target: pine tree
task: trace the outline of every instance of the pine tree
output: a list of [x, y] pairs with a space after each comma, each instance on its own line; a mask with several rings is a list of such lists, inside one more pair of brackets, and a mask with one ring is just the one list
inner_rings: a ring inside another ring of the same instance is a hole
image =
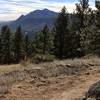
[[15, 62], [18, 63], [23, 59], [24, 59], [23, 55], [24, 57], [23, 44], [22, 31], [21, 27], [19, 26], [16, 30], [15, 34], [14, 45], [14, 52], [15, 58]]
[[66, 8], [64, 6], [63, 9], [62, 8], [61, 12], [58, 17], [54, 27], [54, 36], [55, 34], [54, 39], [54, 49], [55, 51], [54, 52], [57, 57], [61, 59], [65, 56], [65, 51], [66, 43], [67, 39], [66, 41], [66, 35], [68, 31], [67, 27], [68, 29], [68, 19], [69, 21], [68, 16], [66, 12]]
[[31, 54], [30, 55], [30, 51], [31, 47], [30, 49], [31, 44], [29, 39], [28, 34], [25, 34], [24, 42], [24, 46], [25, 56], [25, 60], [29, 60], [27, 59], [29, 58]]
[[52, 42], [51, 39], [50, 33], [51, 34], [49, 31], [49, 29], [47, 25], [45, 25], [42, 31], [43, 37], [43, 54], [49, 53], [49, 52], [51, 48], [52, 43], [50, 42]]
[[89, 6], [89, 0], [80, 0], [80, 3], [76, 4], [76, 10], [77, 22], [76, 26], [77, 25], [78, 36], [79, 35], [78, 37], [80, 42], [79, 44], [80, 52], [82, 56], [88, 54], [86, 53], [90, 53], [89, 49], [91, 48], [87, 48], [91, 46], [91, 42], [90, 42], [92, 38], [89, 38], [89, 36], [93, 35], [92, 30], [91, 32], [93, 24], [92, 17], [93, 13], [90, 7]]
[[95, 31], [94, 41], [93, 44], [94, 42], [94, 50], [96, 54], [100, 56], [100, 1], [96, 1], [96, 9], [97, 7], [96, 16], [96, 31], [95, 29], [96, 33]]
[[87, 27], [82, 30], [81, 28], [81, 35], [80, 33], [81, 38], [80, 42], [85, 55], [92, 54], [94, 53], [93, 46], [94, 37], [95, 31], [93, 27]]
[[6, 64], [10, 64], [11, 63], [10, 59], [11, 61], [11, 35], [10, 28], [6, 25], [7, 26], [3, 26], [1, 30], [1, 59], [2, 63]]
[[43, 40], [43, 54], [47, 53], [46, 52], [47, 44], [47, 39], [49, 38], [47, 38], [49, 30], [47, 26], [47, 24], [42, 31], [43, 35], [44, 35]]
[[79, 36], [76, 31], [75, 26], [76, 28], [76, 24], [73, 22], [74, 23], [69, 23], [69, 25], [70, 25], [68, 29], [69, 31], [67, 33], [66, 40], [67, 38], [66, 43], [65, 53], [67, 59], [68, 58], [80, 57], [80, 52], [79, 47], [80, 43]]
[[91, 9], [89, 7], [89, 0], [80, 0], [80, 3], [77, 3], [76, 6], [76, 12], [78, 19], [79, 23], [79, 27], [80, 31], [82, 27], [83, 28], [87, 26], [88, 26], [88, 16], [87, 16], [89, 13]]
[[35, 51], [38, 53], [45, 54], [43, 55], [50, 53], [51, 50], [53, 45], [52, 35], [50, 31], [49, 33], [49, 29], [47, 25], [45, 25], [43, 29], [42, 28], [41, 32], [38, 33], [35, 39], [35, 43], [34, 41], [35, 45]]
[[2, 61], [1, 62], [2, 58], [2, 48], [1, 37], [1, 33], [0, 36], [0, 65]]

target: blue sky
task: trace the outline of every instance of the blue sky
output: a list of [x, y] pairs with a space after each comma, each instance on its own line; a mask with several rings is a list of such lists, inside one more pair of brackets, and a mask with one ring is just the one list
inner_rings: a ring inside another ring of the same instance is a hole
[[[68, 11], [70, 12], [74, 11], [72, 10], [75, 9], [75, 3], [79, 2], [77, 1], [79, 0], [0, 0], [0, 21], [4, 20], [6, 21], [10, 20], [14, 20], [20, 16], [20, 15], [24, 14], [24, 15], [34, 10], [38, 9], [42, 9], [47, 8], [54, 11], [59, 12], [64, 5], [65, 5]], [[92, 8], [94, 8], [94, 4], [95, 0], [90, 0], [90, 4]]]

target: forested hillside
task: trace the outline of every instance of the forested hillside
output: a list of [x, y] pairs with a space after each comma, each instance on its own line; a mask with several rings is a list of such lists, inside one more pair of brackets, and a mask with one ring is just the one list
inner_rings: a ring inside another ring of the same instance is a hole
[[[27, 32], [26, 31], [23, 35], [22, 27], [20, 26], [16, 27], [16, 32], [14, 32], [11, 30], [9, 25], [6, 25], [2, 26], [1, 30], [0, 39], [0, 64], [5, 64], [18, 63], [22, 61], [23, 60], [28, 61], [26, 60], [31, 59], [31, 61], [35, 61], [34, 60], [38, 62], [47, 61], [51, 61], [54, 59], [64, 59], [69, 58], [82, 57], [88, 55], [95, 55], [100, 56], [100, 9], [98, 5], [98, 2], [96, 2], [96, 6], [97, 10], [92, 10], [89, 5], [89, 0], [79, 0], [81, 1], [76, 4], [76, 9], [73, 14], [69, 14], [67, 11], [66, 7], [63, 7], [56, 20], [54, 25], [52, 29], [48, 28], [50, 27], [45, 22], [44, 28], [40, 31], [36, 33], [35, 37], [30, 39], [29, 37], [29, 33]], [[51, 18], [52, 16], [56, 16], [57, 14], [51, 11], [51, 12], [46, 9], [42, 11], [41, 10], [41, 14], [39, 10], [38, 9], [35, 13], [31, 12], [28, 16], [22, 16], [17, 20], [21, 22], [21, 21], [26, 19], [30, 17], [30, 18], [34, 16], [45, 18]], [[28, 29], [29, 29], [30, 26], [29, 26], [25, 28]], [[33, 24], [35, 23], [31, 21], [32, 25]], [[49, 12], [48, 15], [47, 14], [46, 16], [47, 12]], [[17, 22], [18, 21], [14, 22], [17, 23]]]

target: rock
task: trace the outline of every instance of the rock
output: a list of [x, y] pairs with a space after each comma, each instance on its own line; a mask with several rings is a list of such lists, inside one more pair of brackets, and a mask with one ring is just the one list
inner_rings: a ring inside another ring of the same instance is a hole
[[90, 75], [90, 73], [88, 72], [86, 72], [86, 75]]
[[92, 100], [97, 99], [95, 100], [100, 100], [100, 81], [97, 82], [91, 86], [90, 87], [87, 93], [86, 92], [86, 96], [87, 100], [89, 99], [87, 98], [95, 98]]

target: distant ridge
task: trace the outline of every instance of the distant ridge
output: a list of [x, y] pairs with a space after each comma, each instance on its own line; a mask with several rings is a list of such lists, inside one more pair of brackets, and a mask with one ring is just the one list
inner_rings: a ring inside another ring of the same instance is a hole
[[52, 28], [56, 19], [58, 15], [59, 14], [53, 11], [51, 11], [47, 9], [42, 9], [44, 10], [37, 10], [33, 11], [26, 15], [22, 15], [16, 20], [9, 23], [7, 23], [11, 28], [14, 32], [16, 28], [16, 27], [20, 25], [25, 33], [27, 31], [30, 36], [34, 36], [34, 34], [42, 29], [45, 24], [46, 24], [50, 27], [48, 28]]

